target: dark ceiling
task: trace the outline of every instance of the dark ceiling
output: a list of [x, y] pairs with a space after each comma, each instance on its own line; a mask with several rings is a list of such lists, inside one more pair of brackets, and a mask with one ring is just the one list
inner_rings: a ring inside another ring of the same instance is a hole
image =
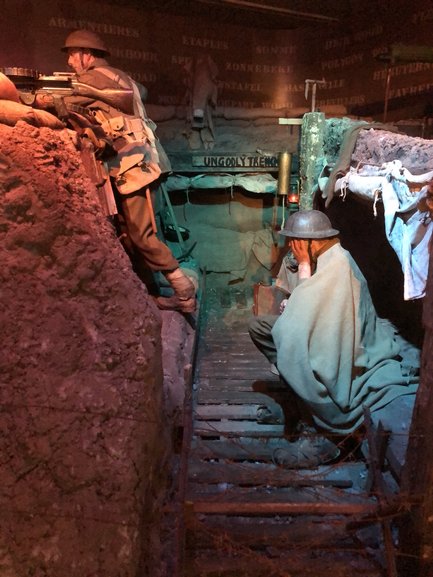
[[[147, 11], [154, 11], [185, 16], [203, 16], [216, 22], [265, 29], [293, 29], [306, 28], [319, 25], [326, 26], [337, 24], [348, 17], [351, 13], [353, 6], [361, 4], [356, 0], [164, 0], [144, 0], [131, 0], [122, 2], [144, 7]], [[369, 4], [371, 0], [364, 0], [363, 5]]]

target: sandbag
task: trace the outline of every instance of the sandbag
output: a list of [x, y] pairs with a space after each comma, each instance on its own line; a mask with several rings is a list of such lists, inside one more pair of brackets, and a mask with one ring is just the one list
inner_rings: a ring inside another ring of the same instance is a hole
[[12, 81], [4, 74], [0, 72], [0, 99], [8, 100], [10, 101], [19, 102], [19, 96], [18, 91], [16, 87]]
[[[210, 230], [217, 228], [239, 232], [258, 231], [271, 224], [272, 218], [272, 207], [264, 207], [256, 208], [253, 203], [255, 199], [248, 205], [248, 198], [234, 194], [235, 198], [233, 201], [227, 194], [224, 197], [220, 192], [212, 205], [212, 210], [209, 210], [209, 206], [204, 201], [209, 197], [204, 196], [203, 204], [198, 204], [200, 198], [197, 198], [195, 203], [189, 203], [182, 205], [177, 205], [173, 206], [178, 224], [189, 229], [193, 238], [195, 238], [195, 227], [199, 225], [206, 225]], [[238, 197], [242, 200], [240, 202], [236, 200]]]
[[0, 100], [0, 123], [10, 126], [14, 126], [20, 120], [37, 127], [46, 127], [54, 129], [62, 129], [66, 127], [59, 119], [47, 111], [35, 109], [29, 106], [9, 100]]

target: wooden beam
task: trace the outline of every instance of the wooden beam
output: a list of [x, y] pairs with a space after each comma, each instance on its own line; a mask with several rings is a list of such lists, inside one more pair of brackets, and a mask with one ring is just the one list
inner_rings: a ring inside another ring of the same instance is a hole
[[186, 503], [194, 513], [209, 514], [244, 515], [297, 515], [302, 514], [327, 515], [331, 514], [344, 515], [373, 515], [377, 510], [377, 504], [359, 503], [329, 502], [318, 503], [304, 502], [289, 502], [259, 503], [237, 502], [226, 502], [220, 501], [216, 502], [200, 501]]

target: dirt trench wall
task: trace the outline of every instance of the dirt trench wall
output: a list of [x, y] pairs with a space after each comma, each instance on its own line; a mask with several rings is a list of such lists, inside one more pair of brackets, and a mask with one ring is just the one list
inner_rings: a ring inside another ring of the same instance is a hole
[[[341, 191], [334, 192], [329, 206], [325, 209], [325, 201], [319, 192], [316, 198], [319, 202], [319, 207], [327, 213], [334, 227], [340, 230], [341, 243], [352, 254], [367, 280], [378, 314], [391, 320], [397, 327], [403, 336], [418, 347], [422, 346], [423, 334], [421, 319], [422, 311], [422, 300], [403, 301], [403, 291], [404, 279], [401, 265], [385, 234], [384, 210], [381, 200], [374, 208], [373, 202], [348, 190], [342, 196]], [[351, 168], [370, 164], [378, 166], [398, 159], [405, 168], [415, 175], [427, 173], [433, 169], [433, 141], [390, 130], [377, 128], [367, 123], [344, 148], [344, 135], [360, 123], [347, 119], [328, 119], [324, 147], [326, 158], [338, 173], [340, 177]]]
[[85, 175], [69, 133], [18, 123], [14, 128], [0, 125], [0, 322], [3, 336], [0, 357], [0, 511], [0, 576], [5, 577], [132, 577], [156, 574], [148, 567], [155, 564], [155, 545], [158, 541], [158, 518], [165, 478], [166, 435], [163, 428], [160, 318], [99, 207], [93, 187]]

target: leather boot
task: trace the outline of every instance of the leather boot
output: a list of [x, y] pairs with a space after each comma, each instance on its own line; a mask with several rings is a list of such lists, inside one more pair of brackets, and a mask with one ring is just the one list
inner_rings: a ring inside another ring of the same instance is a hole
[[196, 300], [194, 296], [190, 298], [181, 300], [175, 295], [169, 297], [164, 297], [160, 296], [155, 298], [155, 302], [160, 310], [174, 310], [179, 311], [185, 313], [193, 313], [196, 309]]
[[303, 469], [314, 468], [336, 460], [340, 455], [340, 448], [330, 440], [318, 433], [314, 437], [310, 435], [301, 435], [296, 441], [290, 442], [280, 447], [276, 448], [273, 452], [272, 459], [275, 465], [288, 469]]
[[196, 287], [191, 278], [184, 273], [179, 267], [173, 271], [165, 272], [164, 275], [174, 291], [174, 295], [169, 297], [156, 297], [156, 305], [162, 310], [177, 310], [186, 313], [193, 313], [196, 309], [196, 300], [195, 296], [196, 292]]

